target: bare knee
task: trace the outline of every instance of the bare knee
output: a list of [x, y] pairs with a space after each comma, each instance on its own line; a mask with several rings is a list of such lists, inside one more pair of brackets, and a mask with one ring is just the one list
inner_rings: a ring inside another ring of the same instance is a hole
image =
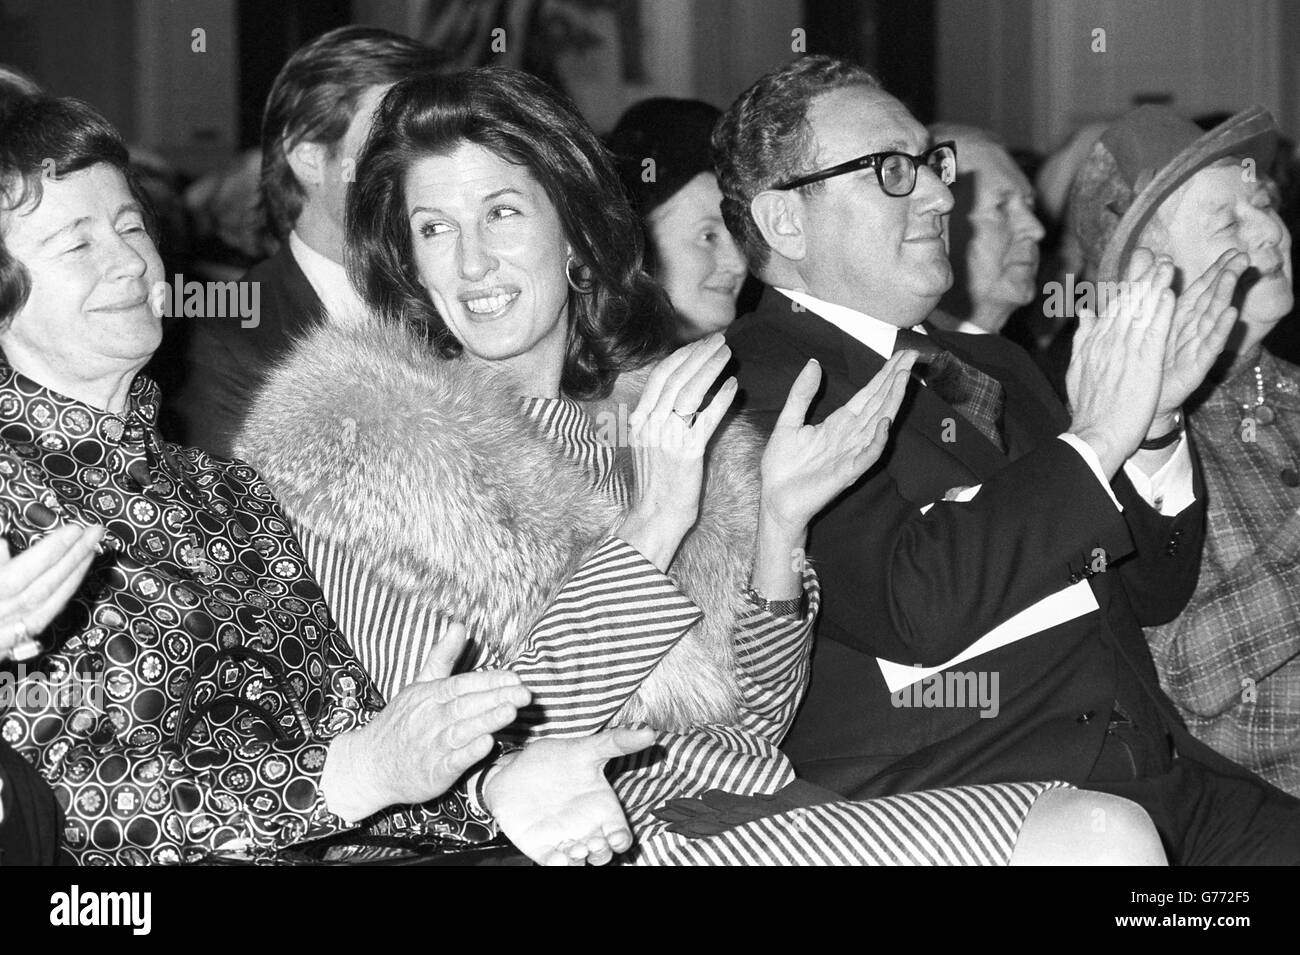
[[1130, 800], [1103, 793], [1061, 789], [1047, 791], [1036, 801], [1023, 825], [1011, 859], [1012, 865], [1166, 865], [1167, 861], [1157, 830], [1145, 810]]

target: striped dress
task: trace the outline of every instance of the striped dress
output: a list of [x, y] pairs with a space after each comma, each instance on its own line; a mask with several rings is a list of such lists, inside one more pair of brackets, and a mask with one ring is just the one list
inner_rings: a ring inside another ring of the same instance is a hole
[[[743, 795], [772, 793], [795, 780], [792, 766], [779, 749], [808, 681], [813, 624], [821, 601], [815, 574], [807, 569], [804, 581], [807, 611], [803, 619], [777, 617], [755, 605], [738, 621], [735, 638], [741, 705], [735, 724], [698, 726], [687, 732], [661, 732], [657, 746], [614, 763], [610, 775], [638, 842], [620, 861], [642, 864], [1005, 864], [1032, 803], [1051, 783], [1017, 783], [966, 787], [802, 808], [757, 820], [710, 838], [688, 838], [671, 832], [652, 812], [668, 800], [720, 789]], [[523, 653], [510, 661], [495, 659], [480, 647], [474, 666], [506, 666], [518, 673], [533, 694], [538, 721], [514, 727], [515, 739], [585, 736], [604, 728], [662, 657], [701, 616], [699, 609], [633, 547], [611, 536], [576, 573], [532, 633]], [[430, 648], [444, 634], [449, 620], [436, 609], [379, 585], [360, 563], [332, 543], [299, 529], [303, 547], [344, 634], [349, 637], [359, 659], [388, 699], [414, 678]], [[587, 471], [596, 489], [625, 505], [629, 491], [614, 466], [614, 449], [598, 439], [584, 410], [570, 399], [533, 399], [524, 404], [525, 413]]]

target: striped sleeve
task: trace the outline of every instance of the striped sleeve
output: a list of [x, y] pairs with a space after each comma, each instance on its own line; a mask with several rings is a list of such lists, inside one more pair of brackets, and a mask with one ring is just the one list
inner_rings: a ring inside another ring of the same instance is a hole
[[369, 566], [332, 539], [320, 536], [299, 525], [295, 529], [307, 562], [319, 584], [338, 627], [385, 700], [392, 700], [401, 688], [414, 681], [432, 648], [444, 637], [451, 620], [417, 595], [403, 593], [379, 580]]
[[820, 606], [820, 588], [815, 572], [807, 566], [803, 572], [805, 611], [801, 618], [780, 617], [754, 605], [737, 623], [735, 643], [741, 701], [740, 726], [779, 745], [790, 728], [809, 681], [813, 628]]
[[697, 607], [676, 588], [672, 581], [629, 544], [613, 536], [604, 542], [573, 576], [532, 631], [523, 653], [508, 664], [533, 694], [533, 703], [508, 735], [515, 739], [586, 736], [603, 728], [674, 645], [703, 616]]

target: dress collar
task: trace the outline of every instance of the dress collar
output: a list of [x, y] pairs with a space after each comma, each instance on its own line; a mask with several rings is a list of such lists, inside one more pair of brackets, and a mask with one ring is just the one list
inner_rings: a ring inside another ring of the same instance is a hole
[[137, 428], [149, 432], [154, 430], [158, 414], [160, 393], [156, 384], [145, 374], [137, 374], [129, 390], [127, 410], [122, 414], [115, 414], [61, 394], [17, 372], [0, 351], [0, 422], [21, 421], [32, 429], [37, 441], [42, 433], [54, 432], [75, 438], [92, 434], [112, 445], [120, 444], [125, 436], [132, 439]]

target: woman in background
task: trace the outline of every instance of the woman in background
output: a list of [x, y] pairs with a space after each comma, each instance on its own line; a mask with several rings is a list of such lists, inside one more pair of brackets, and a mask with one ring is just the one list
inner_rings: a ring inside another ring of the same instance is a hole
[[646, 240], [645, 269], [662, 285], [675, 311], [666, 328], [670, 340], [682, 344], [724, 329], [736, 318], [736, 302], [747, 274], [747, 265], [720, 217], [721, 194], [710, 156], [710, 135], [721, 111], [698, 100], [656, 98], [642, 101], [627, 110], [608, 139], [624, 186], [644, 228]]

